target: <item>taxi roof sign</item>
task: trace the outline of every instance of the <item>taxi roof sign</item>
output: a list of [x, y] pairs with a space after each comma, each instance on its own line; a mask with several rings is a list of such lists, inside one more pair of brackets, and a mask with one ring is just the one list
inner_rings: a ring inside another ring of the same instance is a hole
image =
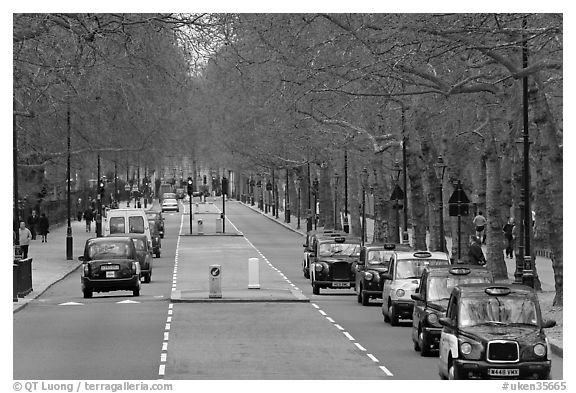
[[450, 274], [459, 275], [465, 275], [470, 274], [471, 271], [470, 268], [464, 267], [459, 267], [455, 268], [452, 268], [449, 270]]
[[492, 296], [505, 296], [511, 293], [511, 289], [509, 287], [499, 286], [492, 286], [494, 287], [489, 287], [485, 289], [485, 293]]
[[417, 258], [428, 258], [432, 256], [431, 252], [425, 251], [414, 252], [413, 256]]

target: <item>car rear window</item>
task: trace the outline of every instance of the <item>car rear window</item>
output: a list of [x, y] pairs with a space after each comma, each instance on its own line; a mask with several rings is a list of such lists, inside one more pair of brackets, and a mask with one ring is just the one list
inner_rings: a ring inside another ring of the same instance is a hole
[[110, 234], [125, 233], [125, 222], [124, 217], [111, 217], [110, 220]]
[[144, 218], [141, 216], [131, 216], [127, 218], [129, 219], [129, 233], [144, 233]]
[[88, 250], [88, 257], [91, 259], [124, 259], [128, 257], [129, 247], [126, 243], [121, 243], [113, 242], [107, 243], [100, 242], [89, 245]]
[[396, 268], [396, 279], [416, 279], [420, 278], [425, 267], [428, 266], [444, 265], [450, 262], [445, 260], [431, 259], [415, 259], [411, 260], [398, 260]]
[[141, 239], [132, 239], [133, 242], [137, 251], [144, 251], [145, 249], [145, 242]]

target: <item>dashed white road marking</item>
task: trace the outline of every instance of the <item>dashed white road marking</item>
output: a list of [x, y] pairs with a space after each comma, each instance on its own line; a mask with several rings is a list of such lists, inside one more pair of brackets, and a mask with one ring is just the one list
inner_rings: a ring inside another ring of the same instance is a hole
[[314, 303], [311, 303], [311, 305], [317, 309], [321, 308], [320, 307]]
[[351, 336], [348, 332], [344, 331], [343, 334], [351, 341], [355, 341], [354, 337]]
[[341, 326], [338, 324], [334, 324], [334, 326], [340, 330], [344, 331], [345, 329]]
[[377, 363], [380, 361], [372, 354], [367, 354], [368, 357], [373, 361]]
[[320, 314], [322, 314], [324, 316], [328, 315], [322, 310], [318, 310]]
[[165, 375], [165, 365], [163, 364], [159, 366], [159, 375], [163, 375], [161, 376]]
[[356, 342], [355, 345], [362, 351], [366, 351], [366, 350], [363, 346]]
[[335, 323], [335, 320], [330, 317], [326, 317], [326, 319], [332, 323]]
[[389, 376], [393, 376], [393, 374], [384, 366], [379, 366], [380, 369]]

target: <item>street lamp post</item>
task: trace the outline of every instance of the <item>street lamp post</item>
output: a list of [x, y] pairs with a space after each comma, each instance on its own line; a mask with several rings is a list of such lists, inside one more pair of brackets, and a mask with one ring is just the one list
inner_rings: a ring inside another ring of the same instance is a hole
[[362, 247], [366, 240], [366, 213], [365, 209], [366, 189], [368, 185], [368, 172], [366, 167], [364, 167], [360, 175], [361, 184], [362, 188], [362, 230], [361, 241]]
[[335, 230], [339, 230], [341, 228], [338, 222], [338, 208], [337, 203], [338, 185], [340, 177], [340, 176], [335, 170], [334, 175], [334, 228]]
[[[102, 234], [102, 197], [98, 189], [97, 191], [97, 202], [96, 225], [96, 236], [101, 238]], [[101, 181], [100, 160], [100, 156], [98, 153], [97, 158], [97, 175], [98, 183], [99, 185]]]
[[344, 220], [343, 229], [345, 233], [349, 233], [348, 207], [348, 161], [347, 151], [345, 148], [344, 155]]
[[319, 182], [317, 178], [315, 178], [313, 182], [314, 205], [314, 213], [313, 217], [314, 223], [314, 230], [317, 230], [317, 201], [319, 189]]
[[301, 181], [302, 179], [299, 175], [298, 177], [295, 181], [295, 186], [297, 190], [297, 202], [298, 200], [297, 207], [297, 229], [300, 229], [300, 223], [301, 195]]
[[285, 221], [286, 223], [290, 223], [291, 219], [290, 202], [289, 185], [289, 170], [290, 169], [286, 168], [286, 172], [285, 193]]
[[443, 180], [445, 172], [447, 165], [445, 164], [441, 155], [439, 155], [437, 161], [434, 165], [435, 172], [437, 177], [439, 181], [439, 193], [440, 201], [439, 199], [440, 213], [439, 219], [440, 225], [440, 236], [439, 240], [440, 244], [440, 251], [445, 251], [445, 241], [444, 230], [443, 207]]
[[71, 186], [70, 182], [71, 172], [70, 158], [71, 136], [71, 130], [70, 109], [68, 105], [67, 116], [67, 220], [66, 243], [66, 260], [73, 260], [73, 241], [71, 223]]

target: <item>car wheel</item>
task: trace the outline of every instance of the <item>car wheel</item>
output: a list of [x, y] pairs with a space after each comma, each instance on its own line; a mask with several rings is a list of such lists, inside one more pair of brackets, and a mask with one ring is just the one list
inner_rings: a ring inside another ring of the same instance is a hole
[[412, 332], [412, 335], [413, 347], [415, 351], [419, 352], [421, 349], [419, 342], [419, 334], [418, 332], [418, 336], [415, 341]]
[[159, 238], [164, 239], [164, 235], [163, 234], [159, 236], [161, 237]]
[[160, 258], [160, 254], [161, 256], [160, 251], [157, 251], [155, 254], [156, 258]]
[[369, 300], [370, 298], [368, 294], [364, 291], [360, 291], [361, 298], [361, 302], [363, 306], [368, 306], [369, 304]]
[[92, 298], [93, 292], [91, 289], [83, 289], [83, 297], [86, 298]]
[[304, 276], [307, 280], [308, 279], [310, 278], [310, 274], [308, 269], [304, 269]]
[[362, 302], [362, 298], [361, 294], [362, 292], [362, 288], [360, 284], [358, 288], [357, 298], [357, 302], [360, 303]]
[[148, 274], [145, 274], [144, 278], [144, 282], [146, 283], [150, 283], [151, 279], [151, 273], [146, 273]]
[[396, 315], [396, 311], [394, 306], [391, 302], [390, 304], [389, 302], [388, 313], [390, 320], [390, 325], [393, 326], [397, 326], [398, 324], [398, 316]]
[[420, 330], [418, 336], [418, 340], [421, 353], [420, 352], [421, 356], [426, 357], [431, 355], [431, 352], [429, 343], [428, 343], [423, 331]]
[[315, 284], [312, 284], [313, 288], [313, 294], [318, 295], [320, 294], [320, 289], [319, 285]]
[[384, 309], [384, 303], [382, 307], [382, 312], [384, 320], [384, 322], [389, 322], [390, 320], [389, 316], [386, 313]]
[[136, 297], [140, 296], [140, 287], [136, 287], [133, 291], [133, 296]]

